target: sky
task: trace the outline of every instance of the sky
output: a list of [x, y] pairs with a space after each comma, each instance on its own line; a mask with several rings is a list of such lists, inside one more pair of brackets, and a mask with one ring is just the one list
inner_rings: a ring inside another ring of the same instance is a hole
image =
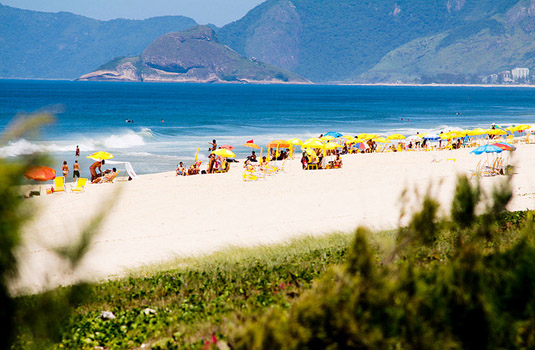
[[190, 17], [200, 24], [206, 24], [211, 23], [220, 26], [242, 18], [248, 11], [265, 0], [0, 0], [3, 5], [32, 10], [48, 12], [57, 12], [61, 11], [70, 12], [92, 18], [106, 20], [117, 18], [142, 19], [158, 16], [171, 15], [181, 15]]

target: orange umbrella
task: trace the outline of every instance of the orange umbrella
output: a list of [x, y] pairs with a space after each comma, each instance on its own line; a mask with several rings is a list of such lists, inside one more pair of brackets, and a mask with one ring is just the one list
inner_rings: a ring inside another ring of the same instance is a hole
[[243, 146], [257, 149], [260, 149], [261, 147], [253, 143], [248, 143], [250, 142], [243, 144]]
[[46, 181], [54, 179], [56, 176], [56, 172], [54, 169], [44, 166], [36, 166], [29, 169], [25, 172], [25, 177], [36, 181]]
[[276, 140], [271, 142], [266, 146], [269, 148], [289, 148], [291, 147], [291, 143], [287, 141], [283, 140]]

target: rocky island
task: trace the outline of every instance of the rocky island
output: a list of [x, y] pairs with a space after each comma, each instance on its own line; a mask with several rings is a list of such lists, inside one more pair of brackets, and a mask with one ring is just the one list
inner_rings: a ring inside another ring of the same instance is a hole
[[254, 59], [246, 59], [233, 50], [219, 42], [216, 34], [209, 26], [197, 26], [186, 31], [171, 33], [162, 36], [149, 45], [140, 56], [117, 58], [107, 63], [90, 73], [82, 76], [77, 80], [90, 81], [174, 82], [222, 83], [226, 82], [243, 83], [310, 83], [307, 79], [303, 78], [296, 74], [258, 61]]

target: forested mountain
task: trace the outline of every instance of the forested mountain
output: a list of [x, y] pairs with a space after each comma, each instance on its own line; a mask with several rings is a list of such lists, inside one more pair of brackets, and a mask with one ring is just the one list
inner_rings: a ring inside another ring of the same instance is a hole
[[0, 78], [76, 78], [94, 69], [117, 56], [137, 55], [149, 44], [161, 35], [186, 29], [197, 25], [193, 19], [181, 16], [156, 17], [145, 20], [131, 20], [119, 19], [107, 21], [100, 21], [64, 12], [56, 13], [48, 13], [18, 9], [0, 5]]
[[218, 33], [222, 41], [243, 55], [286, 68], [317, 82], [379, 82], [397, 80], [413, 81], [429, 75], [453, 72], [484, 74], [517, 65], [528, 65], [532, 59], [532, 35], [535, 24], [532, 17], [535, 13], [535, 0], [339, 0], [335, 1], [315, 0], [269, 0], [249, 12], [245, 17], [222, 28]]
[[205, 82], [216, 83], [220, 82], [263, 83], [307, 83], [308, 81], [291, 72], [259, 62], [244, 58], [234, 51], [220, 43], [214, 30], [207, 26], [198, 26], [185, 31], [167, 34], [157, 39], [146, 48], [141, 55], [129, 58], [118, 58], [100, 67], [94, 72], [82, 76], [79, 80], [114, 81], [180, 82]]

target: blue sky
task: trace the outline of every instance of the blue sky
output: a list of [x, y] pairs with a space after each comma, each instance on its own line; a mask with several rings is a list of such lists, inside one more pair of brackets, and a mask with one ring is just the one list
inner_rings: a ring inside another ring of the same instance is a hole
[[150, 17], [166, 15], [184, 15], [192, 18], [201, 24], [211, 23], [221, 26], [238, 19], [264, 0], [0, 0], [2, 4], [14, 7], [39, 11], [54, 12], [64, 11], [78, 14], [93, 18], [105, 20], [116, 18], [142, 19]]

